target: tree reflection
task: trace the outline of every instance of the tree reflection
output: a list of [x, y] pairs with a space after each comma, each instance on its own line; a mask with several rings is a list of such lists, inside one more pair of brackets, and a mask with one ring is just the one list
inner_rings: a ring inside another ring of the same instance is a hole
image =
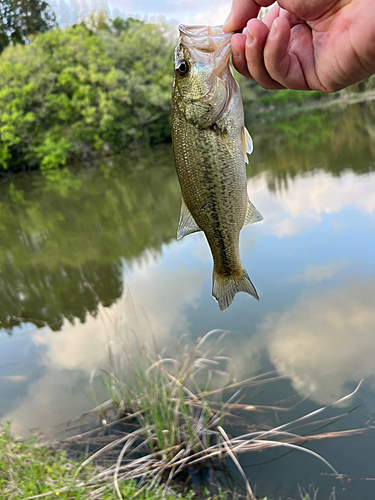
[[135, 157], [119, 164], [80, 172], [81, 190], [72, 189], [69, 196], [45, 189], [45, 181], [37, 177], [19, 179], [11, 185], [2, 184], [0, 194], [0, 326], [10, 333], [14, 327], [26, 322], [32, 322], [38, 328], [47, 325], [54, 331], [61, 330], [64, 318], [71, 322], [77, 319], [84, 323], [87, 314], [97, 315], [99, 304], [110, 306], [121, 296], [123, 288], [124, 260], [130, 263], [147, 249], [159, 252], [162, 244], [175, 237], [180, 201], [180, 193], [171, 161], [165, 168], [165, 153], [169, 157], [169, 147], [166, 153], [159, 152], [158, 166], [145, 172], [143, 168], [148, 159]]
[[305, 172], [320, 170], [328, 172], [334, 175], [339, 175], [345, 170], [350, 169], [359, 174], [368, 173], [374, 169], [375, 140], [375, 101], [340, 108], [334, 108], [299, 114], [293, 117], [269, 123], [260, 132], [254, 131], [254, 156], [250, 164], [249, 173], [252, 177], [262, 171], [266, 171], [269, 190], [287, 189], [289, 181]]
[[[109, 306], [120, 298], [123, 289], [124, 263], [129, 266], [147, 250], [159, 253], [163, 244], [175, 238], [181, 197], [173, 165], [172, 151], [169, 145], [115, 161], [109, 160], [95, 167], [85, 168], [76, 173], [74, 185], [64, 184], [64, 189], [49, 189], [48, 181], [37, 174], [4, 181], [0, 188], [0, 326], [11, 333], [15, 326], [31, 321], [37, 328], [47, 325], [54, 331], [61, 330], [64, 320], [85, 322], [87, 315], [98, 315], [99, 305]], [[312, 112], [267, 124], [263, 130], [253, 131], [255, 150], [248, 172], [252, 176], [265, 172], [269, 190], [287, 189], [289, 182], [307, 171], [323, 170], [337, 176], [349, 168], [359, 175], [374, 170], [375, 142], [375, 102], [337, 109]]]
[[2, 306], [0, 310], [0, 325], [10, 333], [13, 327], [20, 325], [24, 322], [30, 322], [39, 328], [48, 325], [52, 331], [59, 331], [63, 325], [64, 318], [73, 323], [76, 317], [81, 323], [85, 322], [87, 313], [97, 316], [99, 302], [107, 307], [121, 296], [123, 285], [121, 261], [117, 261], [111, 264], [97, 265], [93, 263], [78, 268], [60, 265], [51, 271], [40, 265], [18, 269], [9, 262], [2, 269], [0, 273], [0, 299]]

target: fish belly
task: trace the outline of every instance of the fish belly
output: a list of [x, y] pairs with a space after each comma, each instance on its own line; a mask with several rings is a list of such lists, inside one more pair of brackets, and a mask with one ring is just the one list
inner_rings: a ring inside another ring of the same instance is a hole
[[205, 233], [213, 255], [215, 265], [219, 272], [226, 274], [237, 271], [240, 265], [238, 245], [239, 233], [244, 223], [247, 205], [246, 174], [242, 148], [240, 141], [236, 142], [227, 137], [223, 139], [221, 132], [214, 128], [205, 130], [199, 129], [193, 125], [181, 123], [174, 137], [174, 146], [176, 166], [184, 201], [199, 228]]

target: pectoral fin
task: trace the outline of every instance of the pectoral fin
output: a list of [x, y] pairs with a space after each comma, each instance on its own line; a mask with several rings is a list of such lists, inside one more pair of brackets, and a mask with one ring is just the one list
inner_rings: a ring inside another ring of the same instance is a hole
[[177, 233], [177, 240], [181, 239], [187, 235], [201, 230], [195, 221], [189, 210], [186, 205], [183, 199], [182, 200], [181, 209], [179, 223]]
[[247, 155], [252, 153], [253, 149], [253, 142], [251, 137], [246, 127], [242, 127], [242, 141], [243, 151], [245, 163], [249, 163], [248, 157]]
[[244, 226], [263, 220], [263, 216], [261, 214], [255, 207], [248, 198], [247, 211], [247, 212], [245, 217]]

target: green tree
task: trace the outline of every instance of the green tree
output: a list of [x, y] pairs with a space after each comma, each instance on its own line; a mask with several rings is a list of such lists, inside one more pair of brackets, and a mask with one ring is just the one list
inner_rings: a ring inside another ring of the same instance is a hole
[[112, 32], [102, 31], [98, 33], [105, 45], [107, 53], [115, 63], [118, 74], [119, 84], [128, 90], [130, 98], [130, 105], [123, 118], [129, 126], [125, 134], [134, 141], [140, 143], [145, 142], [153, 144], [162, 142], [170, 138], [170, 101], [173, 71], [173, 51], [176, 43], [174, 27], [166, 23], [154, 24], [131, 18], [124, 19], [116, 18], [112, 23]]
[[106, 24], [100, 16], [89, 19], [90, 29], [81, 25], [63, 30], [57, 29], [34, 38], [33, 43], [23, 46], [8, 47], [0, 56], [0, 168], [16, 171], [39, 167], [46, 172], [50, 172], [70, 162], [121, 153], [130, 146], [161, 142], [169, 137], [170, 94], [173, 70], [173, 42], [168, 26], [149, 24], [133, 20], [118, 24], [115, 28], [109, 20]]
[[119, 109], [126, 107], [129, 101], [128, 93], [125, 89], [119, 88], [116, 71], [113, 63], [106, 54], [100, 39], [81, 26], [62, 31], [56, 30], [37, 37], [32, 44], [24, 47], [9, 47], [2, 56], [0, 63], [0, 162], [4, 168], [19, 169], [40, 167], [45, 171], [65, 165], [68, 159], [83, 158], [110, 148], [107, 142], [107, 137]]
[[44, 0], [3, 0], [0, 4], [0, 53], [9, 45], [19, 43], [24, 44], [29, 40], [32, 35], [50, 30], [55, 24], [55, 15], [51, 10], [49, 4]]

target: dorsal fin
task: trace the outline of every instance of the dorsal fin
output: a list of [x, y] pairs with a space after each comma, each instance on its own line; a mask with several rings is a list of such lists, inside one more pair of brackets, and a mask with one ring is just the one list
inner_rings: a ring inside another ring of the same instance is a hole
[[247, 210], [244, 223], [244, 226], [263, 220], [263, 216], [261, 214], [255, 207], [248, 198]]
[[245, 163], [249, 163], [248, 157], [247, 155], [252, 153], [253, 149], [253, 142], [251, 137], [246, 127], [243, 127], [241, 137], [242, 141], [243, 151]]
[[179, 223], [177, 233], [177, 240], [181, 239], [187, 235], [201, 230], [195, 221], [189, 210], [186, 205], [183, 199], [182, 200], [181, 209]]

